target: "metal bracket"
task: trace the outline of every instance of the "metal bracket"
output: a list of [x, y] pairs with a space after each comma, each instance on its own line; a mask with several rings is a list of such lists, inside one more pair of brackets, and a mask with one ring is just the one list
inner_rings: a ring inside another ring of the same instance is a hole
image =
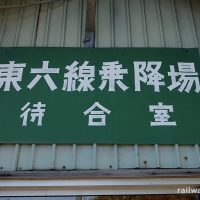
[[89, 48], [94, 48], [94, 43], [95, 33], [94, 32], [86, 31], [85, 34], [84, 47]]

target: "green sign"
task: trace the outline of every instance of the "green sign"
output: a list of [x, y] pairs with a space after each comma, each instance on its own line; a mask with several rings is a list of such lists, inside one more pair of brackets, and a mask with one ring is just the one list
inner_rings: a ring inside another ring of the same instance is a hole
[[52, 143], [63, 144], [90, 144], [94, 143], [102, 144], [200, 144], [200, 62], [198, 49], [156, 48], [131, 48], [95, 49], [73, 48], [0, 48], [0, 143], [25, 143], [48, 144]]

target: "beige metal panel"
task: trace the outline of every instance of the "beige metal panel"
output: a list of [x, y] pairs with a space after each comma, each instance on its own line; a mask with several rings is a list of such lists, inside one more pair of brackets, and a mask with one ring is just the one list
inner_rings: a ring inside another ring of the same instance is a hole
[[142, 168], [156, 168], [157, 166], [156, 162], [156, 158], [155, 149], [153, 145], [149, 145], [145, 146], [141, 146], [141, 148], [139, 145], [139, 167]]
[[[54, 168], [53, 164], [54, 158], [53, 159], [54, 154], [52, 145], [37, 145], [35, 149], [34, 157], [33, 168], [34, 169], [38, 169], [43, 170], [52, 169]], [[22, 163], [27, 161], [25, 160]]]
[[195, 29], [197, 36], [198, 47], [200, 47], [200, 1], [196, 0], [197, 1], [193, 0], [191, 1], [190, 2], [190, 3], [192, 11], [192, 15], [195, 28]]
[[113, 27], [112, 21], [113, 17], [112, 19], [111, 12], [112, 14], [111, 5], [111, 0], [97, 0], [96, 18], [95, 33], [96, 37], [96, 41], [95, 46], [98, 47], [113, 47], [113, 30], [112, 25]]
[[[1, 39], [1, 46], [14, 46], [16, 45], [17, 37], [19, 32], [20, 26], [20, 9], [18, 8], [14, 8], [12, 9], [2, 10], [1, 8], [0, 12], [4, 12], [4, 19], [3, 25], [1, 29], [1, 32], [3, 32], [0, 39]], [[8, 3], [6, 4], [11, 5], [18, 3], [19, 5], [20, 1], [20, 0], [13, 1], [10, 0], [6, 2]]]
[[0, 170], [3, 171], [10, 171], [10, 170], [12, 171], [17, 170], [17, 166], [19, 155], [20, 146], [18, 145], [0, 145]]
[[[38, 14], [38, 6], [33, 5], [28, 7], [22, 8], [16, 8], [0, 9], [0, 14], [2, 17], [1, 27], [0, 32], [0, 46], [6, 46], [10, 47], [17, 46], [33, 46], [36, 36], [36, 29]], [[15, 5], [22, 5], [22, 3], [29, 3], [34, 1], [32, 0], [8, 0], [1, 4], [2, 5], [12, 6]]]
[[[199, 0], [97, 0], [96, 28], [96, 46], [99, 47], [198, 47], [200, 38], [199, 20], [200, 16], [199, 12], [200, 6]], [[0, 20], [1, 24], [0, 39], [1, 46], [59, 46], [76, 47], [83, 46], [84, 32], [86, 9], [86, 1], [80, 0], [61, 0], [49, 3], [44, 3], [41, 5], [34, 5], [23, 8], [0, 9]], [[9, 5], [30, 2], [34, 0], [9, 0], [5, 2]]]
[[33, 168], [34, 156], [34, 146], [36, 145], [21, 145], [20, 148], [20, 152], [18, 160], [17, 169], [18, 170], [29, 170]]
[[197, 39], [197, 35], [196, 33], [191, 9], [190, 2], [189, 0], [176, 0], [175, 2], [175, 6], [176, 10], [178, 23], [181, 39], [182, 48], [183, 47], [187, 48], [194, 47], [198, 47]]
[[[86, 10], [86, 1], [80, 0], [61, 0], [53, 2], [38, 4], [20, 8], [14, 8], [0, 9], [0, 21], [1, 25], [0, 34], [0, 46], [4, 47], [23, 46], [39, 46], [41, 47], [48, 46], [55, 47], [53, 46], [61, 47], [59, 46], [68, 47], [78, 47], [83, 46], [84, 34], [84, 29]], [[0, 3], [0, 5], [20, 5], [36, 1], [37, 0], [8, 0]]]
[[[20, 16], [18, 20], [20, 24], [19, 27], [18, 35], [16, 37], [16, 41], [15, 45], [18, 46], [34, 46], [35, 44], [36, 37], [37, 33], [36, 31], [37, 23], [39, 12], [39, 5], [33, 5], [35, 6], [31, 6], [23, 8], [20, 9]], [[31, 0], [27, 1], [30, 2], [31, 2]]]
[[83, 3], [86, 3], [86, 1], [78, 0], [74, 0], [72, 1], [68, 1], [67, 11], [67, 15], [66, 17], [67, 21], [66, 21], [65, 37], [64, 46], [73, 47], [79, 47], [83, 45], [83, 40], [82, 40], [84, 32], [83, 34], [83, 30], [85, 29], [82, 29], [82, 23], [83, 17], [82, 19], [83, 11]]
[[128, 2], [129, 10], [128, 16], [129, 18], [129, 22], [130, 34], [131, 46], [134, 47], [147, 47], [147, 40], [146, 23], [144, 13], [144, 6], [143, 1], [139, 0], [131, 0]]
[[128, 9], [127, 0], [113, 0], [112, 7], [113, 5], [113, 14], [114, 36], [114, 46], [117, 47], [128, 47], [129, 45], [129, 39], [128, 34], [129, 30], [128, 23], [129, 21], [127, 16], [128, 12], [127, 13]]
[[121, 169], [136, 168], [137, 168], [137, 160], [138, 162], [137, 156], [137, 152], [135, 151], [135, 147], [134, 145], [130, 146], [123, 145], [119, 145], [118, 148], [118, 156], [119, 166], [117, 166]]
[[176, 11], [174, 5], [174, 1], [165, 0], [162, 0], [158, 1], [160, 12], [160, 18], [163, 37], [163, 43], [165, 47], [181, 47], [180, 35], [176, 18]]
[[109, 145], [100, 145], [99, 147], [98, 145], [97, 152], [97, 158], [96, 156], [97, 162], [96, 160], [97, 164], [97, 169], [112, 169], [113, 167], [113, 146]]
[[65, 12], [66, 6], [62, 1], [57, 1], [59, 2], [54, 2], [46, 4], [43, 4], [41, 7], [39, 19], [39, 23], [38, 30], [39, 30], [37, 39], [36, 46], [60, 46], [61, 44], [61, 37], [62, 31], [64, 24], [63, 19], [64, 21], [63, 14]]
[[198, 0], [114, 0], [105, 1], [107, 0], [99, 0], [97, 4], [97, 15], [96, 20], [97, 24], [96, 33], [96, 46], [99, 47], [182, 47], [187, 48], [199, 46], [200, 30], [199, 25], [200, 21], [199, 19], [200, 13], [200, 4]]
[[[8, 18], [6, 17], [7, 13], [6, 15], [6, 10], [4, 9], [0, 11], [0, 28], [1, 26], [0, 31], [0, 43], [1, 45], [1, 41], [4, 33], [3, 34], [4, 28], [3, 27], [5, 26], [6, 20], [5, 18]], [[4, 0], [0, 1], [0, 6], [2, 6], [6, 4], [6, 1], [5, 0], [3, 1]]]
[[154, 0], [148, 1], [150, 0], [144, 0], [144, 7], [146, 26], [148, 43], [148, 47], [162, 47], [164, 46], [163, 41], [163, 32], [161, 24], [161, 16], [159, 8], [159, 2], [158, 0]]
[[[63, 13], [58, 11], [58, 15], [56, 15], [57, 21], [52, 28], [51, 24], [55, 21], [54, 20], [55, 15], [54, 14], [57, 10], [57, 8], [55, 12], [55, 9], [52, 15], [52, 8], [54, 3], [49, 3], [47, 4], [42, 4], [40, 8], [40, 13], [39, 17], [37, 35], [36, 46], [41, 46], [41, 47], [45, 46], [45, 47], [50, 45], [47, 44], [52, 44], [56, 46], [56, 43], [58, 46], [60, 42], [61, 30], [60, 32], [62, 21], [60, 21], [60, 13]], [[55, 39], [54, 37], [52, 42], [52, 39], [52, 32], [56, 34], [57, 36]]]
[[36, 46], [55, 46], [76, 47], [80, 47], [82, 44], [82, 25], [83, 17], [82, 19], [83, 7], [83, 1], [81, 0], [76, 0], [70, 1], [64, 0], [66, 1], [62, 1], [45, 4], [42, 4], [40, 14], [38, 29], [38, 34], [37, 39]]
[[[198, 157], [197, 152], [195, 148], [191, 148], [190, 146], [180, 146], [180, 155], [181, 167], [184, 168], [190, 168], [190, 166], [194, 166], [192, 167], [196, 168], [200, 167], [200, 165], [199, 161], [197, 157], [197, 155]], [[193, 155], [195, 156], [190, 156]]]
[[73, 146], [71, 145], [57, 145], [56, 149], [55, 158], [55, 169], [60, 170], [70, 170], [74, 168], [74, 164], [73, 159], [74, 155], [73, 150]]
[[95, 145], [44, 145], [36, 145], [0, 145], [0, 170], [3, 171], [28, 170], [49, 170], [53, 169], [60, 170], [80, 170], [103, 169], [123, 169], [146, 168], [200, 168], [200, 154], [198, 145]]
[[[160, 164], [160, 168], [177, 168], [178, 166], [177, 158], [176, 155], [175, 157], [176, 153], [174, 145], [159, 145], [159, 154]], [[169, 156], [170, 155], [172, 156]]]
[[127, 1], [128, 0], [98, 0], [97, 3], [96, 25], [96, 47], [128, 47], [130, 42], [129, 39], [129, 33], [127, 27], [129, 22], [127, 20], [127, 16], [129, 12]]
[[93, 146], [91, 145], [77, 145], [76, 151], [75, 164], [75, 169], [93, 169]]

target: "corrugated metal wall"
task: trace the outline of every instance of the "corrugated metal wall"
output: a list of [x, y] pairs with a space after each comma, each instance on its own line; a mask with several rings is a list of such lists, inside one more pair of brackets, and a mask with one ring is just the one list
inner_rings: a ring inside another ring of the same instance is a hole
[[[97, 0], [96, 19], [96, 28], [95, 47], [181, 47], [185, 48], [196, 47], [200, 48], [200, 0]], [[85, 169], [114, 169], [147, 168], [200, 168], [200, 158], [199, 145], [131, 145], [127, 146], [119, 145], [54, 145], [23, 145], [17, 144], [15, 145], [0, 145], [0, 170], [4, 171], [9, 170], [42, 170], [55, 169], [62, 170]], [[86, 11], [86, 0], [56, 0], [58, 1], [30, 6], [22, 8], [16, 8], [0, 9], [0, 47], [26, 46], [35, 46], [82, 47], [84, 39]], [[14, 5], [34, 2], [32, 0], [5, 0], [0, 2], [0, 7], [4, 5]]]
[[[200, 4], [199, 0], [97, 0], [96, 19], [96, 47], [180, 47], [187, 48], [200, 46]], [[30, 6], [24, 8], [0, 9], [0, 46], [48, 46], [81, 47], [83, 46], [86, 12], [86, 0], [58, 0], [54, 2]], [[1, 0], [0, 5], [14, 5], [22, 3], [29, 3], [34, 0]]]
[[[22, 8], [18, 8], [0, 9], [0, 21], [1, 25], [0, 34], [0, 46], [4, 47], [27, 46], [43, 46], [74, 47], [78, 47], [82, 46], [84, 34], [86, 7], [86, 1], [80, 0], [57, 0], [57, 1], [48, 3], [38, 4]], [[0, 1], [0, 5], [16, 5], [28, 3], [33, 2], [33, 0], [8, 0], [6, 1]]]
[[200, 168], [200, 160], [199, 145], [160, 145], [129, 145], [125, 146], [121, 145], [71, 145], [54, 145], [21, 145], [18, 144], [14, 145], [0, 145], [0, 171], [13, 170], [46, 170], [50, 169], [63, 170], [109, 169], [120, 169], [143, 168]]
[[186, 48], [193, 47], [199, 47], [200, 35], [200, 2], [196, 0], [128, 0], [99, 0], [97, 8], [97, 31], [96, 46], [99, 47], [182, 47]]

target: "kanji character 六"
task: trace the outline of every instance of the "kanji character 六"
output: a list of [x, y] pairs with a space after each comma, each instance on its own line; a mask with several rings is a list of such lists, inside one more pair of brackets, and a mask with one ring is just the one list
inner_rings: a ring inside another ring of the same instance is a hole
[[[42, 68], [33, 68], [31, 69], [31, 73], [36, 74], [37, 74], [36, 76], [27, 87], [30, 89], [32, 89], [43, 76], [45, 80], [51, 90], [52, 91], [56, 89], [57, 89], [57, 87], [51, 78], [49, 74], [58, 74], [60, 69], [58, 68], [48, 68], [49, 62], [50, 61], [43, 61], [43, 63]], [[44, 76], [40, 75], [38, 74], [45, 74]]]

